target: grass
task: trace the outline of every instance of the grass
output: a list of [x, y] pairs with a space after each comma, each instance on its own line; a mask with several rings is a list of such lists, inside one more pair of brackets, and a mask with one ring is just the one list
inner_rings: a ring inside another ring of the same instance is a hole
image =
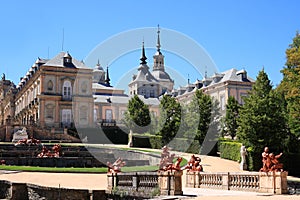
[[[46, 167], [26, 166], [15, 166], [1, 165], [0, 168], [0, 170], [17, 171], [39, 172], [47, 172], [66, 173], [106, 173], [107, 171], [107, 167], [95, 168], [66, 168], [60, 167], [62, 168], [52, 167]], [[158, 166], [142, 166], [126, 167], [125, 165], [122, 169], [122, 172], [127, 172], [146, 171], [154, 171], [158, 170]]]

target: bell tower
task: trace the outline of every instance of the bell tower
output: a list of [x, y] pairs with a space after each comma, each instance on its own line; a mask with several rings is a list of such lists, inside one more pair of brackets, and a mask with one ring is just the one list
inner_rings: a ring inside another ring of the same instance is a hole
[[160, 50], [161, 46], [160, 41], [160, 28], [158, 24], [157, 37], [157, 45], [156, 43], [157, 50], [153, 57], [154, 64], [153, 65], [153, 71], [159, 70], [160, 71], [165, 71], [164, 66], [164, 54], [163, 56]]

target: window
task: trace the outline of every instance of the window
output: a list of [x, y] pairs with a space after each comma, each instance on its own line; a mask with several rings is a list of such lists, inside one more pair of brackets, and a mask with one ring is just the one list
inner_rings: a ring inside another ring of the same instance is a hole
[[112, 110], [110, 109], [106, 109], [105, 114], [106, 114], [105, 117], [106, 115], [106, 119], [108, 122], [112, 121], [113, 117], [112, 114]]
[[222, 96], [220, 98], [220, 104], [221, 110], [225, 110], [226, 106], [225, 102], [225, 98], [226, 97]]
[[71, 98], [72, 92], [71, 94], [72, 85], [71, 87], [71, 82], [69, 81], [65, 81], [63, 85], [63, 97], [68, 99]]
[[154, 90], [150, 90], [150, 97], [154, 97]]
[[126, 111], [125, 110], [121, 110], [121, 114], [120, 119], [124, 119]]
[[94, 122], [96, 122], [98, 117], [97, 116], [97, 110], [98, 109], [94, 108]]
[[72, 114], [71, 109], [63, 109], [62, 112], [62, 122], [63, 126], [70, 126], [71, 124], [71, 118]]
[[53, 90], [53, 84], [52, 80], [49, 80], [47, 84], [47, 88], [50, 92], [51, 91]]

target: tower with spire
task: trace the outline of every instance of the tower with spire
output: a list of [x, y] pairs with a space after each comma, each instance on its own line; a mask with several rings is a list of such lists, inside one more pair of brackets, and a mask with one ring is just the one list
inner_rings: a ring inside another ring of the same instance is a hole
[[153, 57], [154, 64], [153, 65], [153, 71], [160, 70], [158, 71], [163, 71], [163, 72], [165, 71], [164, 66], [164, 56], [161, 52], [160, 47], [161, 49], [160, 38], [160, 28], [158, 24], [157, 37], [157, 45], [156, 43], [157, 50]]
[[143, 40], [141, 52], [140, 65], [138, 68], [138, 74], [134, 75], [132, 80], [129, 84], [129, 92], [131, 96], [136, 94], [141, 95], [147, 98], [151, 97], [156, 98], [163, 94], [167, 92], [171, 92], [173, 90], [174, 82], [169, 75], [165, 70], [164, 61], [164, 56], [161, 51], [160, 34], [160, 29], [158, 24], [157, 35], [157, 42], [156, 46], [157, 50], [153, 57], [154, 62], [152, 71], [150, 73], [147, 63], [147, 58], [145, 52], [145, 46]]

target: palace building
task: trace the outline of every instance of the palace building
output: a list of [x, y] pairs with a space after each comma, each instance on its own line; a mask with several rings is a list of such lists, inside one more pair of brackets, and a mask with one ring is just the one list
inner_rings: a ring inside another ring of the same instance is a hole
[[233, 96], [238, 100], [240, 104], [243, 104], [243, 98], [252, 87], [254, 80], [247, 76], [247, 72], [244, 70], [231, 69], [225, 72], [217, 73], [210, 77], [205, 76], [202, 80], [198, 80], [193, 84], [188, 82], [187, 86], [174, 89], [174, 81], [165, 70], [164, 56], [161, 51], [160, 36], [160, 31], [158, 28], [157, 35], [156, 53], [153, 56], [153, 65], [151, 70], [147, 63], [147, 59], [144, 44], [142, 45], [140, 63], [136, 73], [128, 84], [129, 90], [129, 94], [125, 94], [123, 89], [114, 88], [110, 83], [108, 66], [105, 71], [98, 61], [94, 68], [90, 68], [81, 61], [76, 60], [67, 52], [61, 52], [51, 59], [46, 59], [38, 58], [25, 75], [16, 86], [12, 81], [6, 79], [4, 73], [0, 82], [0, 140], [10, 141], [12, 135], [16, 128], [10, 129], [6, 127], [34, 127], [41, 132], [47, 132], [47, 138], [54, 137], [57, 132], [72, 128], [80, 128], [102, 126], [116, 126], [122, 124], [122, 120], [127, 109], [127, 105], [132, 96], [136, 95], [148, 105], [150, 110], [155, 116], [159, 116], [159, 111], [160, 97], [165, 94], [174, 96], [180, 102], [189, 103], [191, 100], [195, 91], [199, 88], [219, 101], [222, 114], [225, 114], [226, 103], [229, 96]]

